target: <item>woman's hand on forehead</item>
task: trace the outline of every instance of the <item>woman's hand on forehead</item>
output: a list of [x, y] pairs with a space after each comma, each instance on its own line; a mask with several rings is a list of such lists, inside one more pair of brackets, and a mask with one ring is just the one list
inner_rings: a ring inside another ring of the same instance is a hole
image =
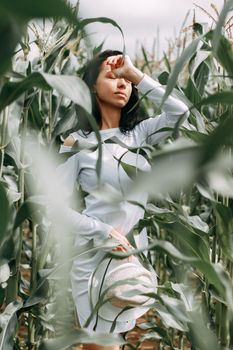
[[134, 84], [138, 84], [143, 77], [144, 75], [140, 70], [135, 67], [130, 58], [127, 54], [123, 57], [122, 53], [121, 55], [109, 56], [106, 60], [106, 65], [109, 65], [116, 78], [123, 78]]
[[106, 64], [110, 66], [113, 72], [116, 76], [116, 77], [123, 78], [128, 78], [124, 75], [127, 75], [128, 71], [129, 70], [134, 68], [134, 66], [129, 56], [127, 54], [123, 59], [123, 55], [117, 55], [113, 56], [109, 56], [106, 60]]
[[127, 55], [125, 55], [124, 59], [122, 54], [121, 54], [118, 55], [110, 56], [106, 59], [106, 63], [111, 65], [115, 67], [116, 68], [117, 68], [124, 65], [124, 64], [131, 63], [132, 67], [133, 65], [129, 56]]

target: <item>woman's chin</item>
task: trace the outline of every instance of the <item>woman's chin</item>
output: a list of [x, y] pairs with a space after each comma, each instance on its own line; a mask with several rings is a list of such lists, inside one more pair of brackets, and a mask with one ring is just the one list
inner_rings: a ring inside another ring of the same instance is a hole
[[115, 103], [113, 103], [114, 106], [120, 108], [121, 108], [125, 107], [127, 103], [124, 101], [118, 101], [116, 102], [115, 100]]

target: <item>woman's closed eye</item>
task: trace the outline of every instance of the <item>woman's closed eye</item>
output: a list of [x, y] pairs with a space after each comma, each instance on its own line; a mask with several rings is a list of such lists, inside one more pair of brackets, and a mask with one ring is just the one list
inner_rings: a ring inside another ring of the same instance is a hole
[[[113, 72], [109, 72], [111, 73], [108, 73], [107, 77], [111, 79], [117, 79], [118, 78]], [[131, 80], [130, 82], [129, 80], [124, 78], [124, 81], [125, 79], [126, 83], [131, 84]]]
[[115, 74], [113, 72], [109, 72], [107, 75], [108, 78], [112, 79], [116, 79], [117, 78]]

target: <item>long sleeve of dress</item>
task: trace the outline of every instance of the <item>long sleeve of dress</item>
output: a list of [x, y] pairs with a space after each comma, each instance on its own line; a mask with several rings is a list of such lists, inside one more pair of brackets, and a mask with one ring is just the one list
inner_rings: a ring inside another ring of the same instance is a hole
[[[98, 244], [105, 240], [109, 237], [110, 231], [114, 228], [110, 225], [106, 224], [98, 219], [78, 212], [70, 207], [70, 199], [72, 195], [79, 171], [79, 162], [77, 154], [70, 156], [64, 163], [59, 165], [56, 169], [56, 178], [59, 189], [61, 194], [61, 198], [63, 205], [59, 205], [55, 204], [54, 206], [49, 208], [49, 213], [54, 217], [57, 222], [61, 222], [63, 226], [66, 226], [68, 232], [78, 238], [81, 245], [92, 239], [94, 240], [94, 243]], [[66, 146], [61, 146], [60, 153], [69, 152], [71, 148]]]
[[[161, 114], [157, 116], [149, 118], [143, 121], [139, 125], [140, 131], [145, 138], [147, 143], [152, 145], [157, 143], [171, 134], [171, 131], [165, 131], [154, 133], [160, 129], [164, 128], [169, 127], [173, 128], [181, 117], [183, 122], [189, 115], [188, 108], [181, 100], [171, 95], [166, 99], [163, 105]], [[145, 74], [143, 78], [140, 82], [136, 87], [141, 94], [147, 94], [146, 96], [159, 105], [161, 102], [164, 95], [165, 91], [164, 87], [158, 82], [154, 80]]]

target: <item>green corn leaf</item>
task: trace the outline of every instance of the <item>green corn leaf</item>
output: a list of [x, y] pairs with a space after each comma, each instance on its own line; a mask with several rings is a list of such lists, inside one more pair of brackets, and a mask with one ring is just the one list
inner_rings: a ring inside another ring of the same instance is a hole
[[232, 0], [228, 0], [224, 2], [224, 5], [219, 17], [218, 22], [214, 31], [213, 39], [212, 40], [212, 44], [214, 52], [217, 52], [220, 38], [221, 38], [222, 30], [223, 27], [228, 14], [233, 8], [233, 2]]
[[16, 312], [21, 308], [22, 304], [21, 302], [15, 301], [8, 305], [4, 311], [0, 316], [0, 327], [1, 331], [0, 336], [0, 349], [3, 350], [12, 350], [14, 346], [14, 337], [16, 332], [17, 326], [17, 319]]
[[216, 229], [219, 241], [219, 243], [221, 246], [223, 251], [228, 257], [232, 262], [233, 260], [233, 241], [232, 239], [233, 225], [232, 210], [229, 208], [220, 203], [213, 203], [214, 210], [216, 217]]
[[[200, 261], [195, 261], [192, 263], [197, 269], [203, 273], [203, 274], [208, 280], [216, 289], [223, 298], [224, 300], [226, 297], [226, 287], [224, 281], [222, 279], [221, 273], [223, 273], [223, 271], [220, 272], [218, 266], [216, 265], [203, 260], [198, 260]], [[230, 284], [228, 286], [230, 289]]]
[[79, 25], [81, 27], [79, 28], [84, 28], [85, 26], [89, 24], [98, 22], [108, 24], [110, 24], [115, 27], [119, 30], [122, 36], [123, 42], [123, 57], [125, 54], [125, 43], [124, 34], [121, 28], [117, 23], [117, 22], [107, 17], [97, 17], [93, 18], [87, 18], [82, 20]]
[[[18, 23], [11, 18], [5, 18], [2, 16], [0, 16], [0, 38], [1, 42], [0, 57], [0, 76], [10, 68], [11, 64], [11, 58], [13, 55], [17, 44], [20, 40], [24, 27], [23, 25]], [[0, 10], [1, 12], [1, 8], [0, 6]]]
[[25, 200], [24, 202], [18, 210], [15, 220], [14, 225], [14, 229], [15, 229], [26, 219], [33, 216], [38, 213], [43, 209], [44, 205], [44, 201], [42, 196], [32, 196]]
[[0, 55], [0, 76], [8, 69], [10, 68], [11, 62], [11, 58], [14, 54], [15, 49], [25, 31], [26, 26], [28, 21], [34, 18], [46, 18], [50, 17], [57, 18], [66, 18], [71, 23], [77, 25], [79, 22], [75, 14], [64, 0], [44, 0], [33, 2], [29, 0], [24, 0], [20, 1], [14, 0], [9, 1], [5, 0], [0, 0], [0, 40], [1, 44]]
[[201, 64], [206, 61], [209, 56], [211, 55], [211, 51], [201, 50], [197, 52], [195, 56], [191, 61], [189, 65], [189, 73], [193, 78], [196, 71]]
[[163, 222], [164, 223], [160, 223], [161, 227], [162, 227], [169, 232], [177, 237], [177, 238], [183, 247], [183, 251], [186, 255], [195, 257], [207, 262], [209, 261], [209, 251], [207, 241], [193, 230], [185, 225], [179, 222], [172, 223], [168, 224]]
[[182, 70], [187, 63], [190, 58], [195, 54], [198, 46], [200, 42], [204, 37], [204, 35], [200, 36], [196, 39], [186, 48], [184, 50], [181, 55], [177, 60], [175, 65], [172, 70], [169, 78], [167, 84], [166, 90], [159, 108], [161, 108], [161, 107], [176, 85], [177, 83], [178, 76], [179, 76]]
[[9, 14], [15, 16], [15, 18], [22, 22], [26, 22], [34, 18], [42, 18], [46, 17], [61, 18], [67, 18], [70, 22], [77, 23], [77, 19], [71, 9], [64, 0], [42, 0], [38, 2], [32, 2], [29, 0], [21, 0], [20, 2], [16, 0], [6, 1], [8, 0], [1, 0], [0, 3], [1, 14]]
[[213, 350], [220, 350], [221, 346], [219, 345], [217, 337], [215, 333], [209, 329], [203, 319], [202, 315], [199, 314], [201, 313], [196, 312], [192, 312], [190, 315], [191, 321], [192, 321], [189, 325], [189, 332], [188, 330], [189, 337], [192, 343], [197, 349], [206, 350], [212, 349]]
[[[233, 118], [228, 111], [221, 116], [221, 120], [219, 124], [216, 128], [211, 134], [206, 141], [203, 148], [203, 151], [200, 158], [200, 166], [206, 163], [215, 157], [215, 156], [223, 146], [231, 146], [233, 143], [232, 132], [233, 122]], [[220, 99], [225, 100], [229, 103], [231, 103], [231, 98], [233, 97], [233, 93], [226, 92], [216, 94], [217, 100], [220, 94]], [[211, 102], [216, 101], [213, 96], [211, 96], [205, 100], [201, 102]]]
[[9, 218], [9, 204], [5, 189], [1, 182], [0, 183], [0, 223], [0, 245], [4, 238], [6, 231]]
[[231, 42], [228, 39], [221, 35], [218, 40], [218, 46], [216, 51], [215, 54], [216, 57], [220, 63], [227, 72], [229, 76], [233, 79], [233, 51]]
[[165, 306], [158, 303], [156, 303], [155, 306], [156, 312], [157, 312], [167, 328], [171, 327], [171, 328], [179, 330], [185, 332], [188, 330], [187, 325], [187, 324], [180, 321], [175, 317], [174, 316]]
[[64, 96], [65, 96], [75, 103], [79, 105], [91, 113], [91, 102], [90, 93], [88, 88], [84, 82], [79, 78], [75, 76], [58, 75], [54, 75], [45, 73], [33, 73], [23, 80], [19, 82], [9, 82], [5, 84], [0, 94], [0, 112], [8, 105], [16, 100], [22, 94], [30, 89], [34, 87], [47, 90], [51, 88], [55, 89], [59, 93]]

